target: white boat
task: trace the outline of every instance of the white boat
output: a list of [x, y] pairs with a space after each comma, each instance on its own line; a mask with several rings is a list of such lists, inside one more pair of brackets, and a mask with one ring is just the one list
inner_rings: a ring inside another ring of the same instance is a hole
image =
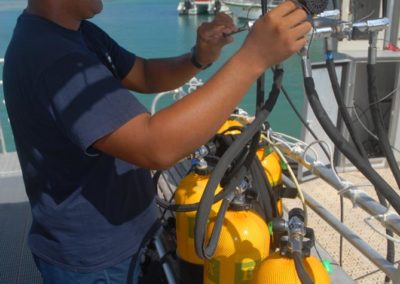
[[[233, 15], [238, 18], [243, 19], [254, 20], [258, 18], [262, 13], [261, 4], [259, 0], [223, 0], [223, 3], [231, 10]], [[274, 1], [269, 1], [268, 5], [268, 9], [272, 9], [278, 5], [283, 1], [281, 0], [272, 0]]]
[[230, 13], [230, 12], [229, 8], [220, 1], [218, 0], [180, 0], [178, 4], [177, 10], [180, 15], [185, 15], [210, 14], [214, 14], [218, 12]]

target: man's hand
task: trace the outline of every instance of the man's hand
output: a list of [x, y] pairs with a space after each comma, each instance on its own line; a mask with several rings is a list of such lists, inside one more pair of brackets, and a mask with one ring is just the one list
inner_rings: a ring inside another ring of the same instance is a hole
[[305, 45], [306, 41], [305, 35], [309, 32], [312, 26], [307, 20], [307, 13], [302, 9], [293, 1], [286, 1], [256, 21], [239, 52], [246, 58], [250, 66], [256, 70], [263, 70], [267, 68], [283, 61], [293, 54], [301, 49]]
[[202, 65], [207, 65], [213, 63], [219, 56], [221, 52], [223, 46], [233, 41], [233, 37], [224, 35], [229, 34], [237, 30], [237, 27], [235, 26], [231, 17], [223, 13], [218, 13], [212, 22], [204, 23], [200, 25], [197, 31], [196, 52], [196, 58], [198, 62]]

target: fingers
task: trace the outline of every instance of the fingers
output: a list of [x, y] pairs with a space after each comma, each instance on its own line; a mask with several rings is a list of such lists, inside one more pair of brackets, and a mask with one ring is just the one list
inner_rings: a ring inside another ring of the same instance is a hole
[[283, 17], [298, 9], [299, 8], [298, 3], [294, 0], [289, 0], [284, 2], [272, 10], [270, 13], [280, 17]]
[[288, 28], [294, 27], [303, 22], [307, 20], [307, 16], [306, 12], [302, 9], [298, 9], [294, 10], [289, 14], [285, 16], [285, 21], [281, 24], [285, 24]]
[[307, 22], [303, 22], [292, 29], [293, 35], [296, 39], [304, 38], [306, 34], [310, 31], [312, 27], [311, 23]]
[[225, 44], [229, 43], [233, 41], [233, 37], [227, 36], [238, 30], [233, 21], [231, 17], [223, 13], [218, 13], [214, 18], [213, 22], [206, 22], [201, 24], [199, 28], [198, 33], [200, 39], [205, 41], [214, 40], [219, 40], [221, 44]]
[[235, 31], [238, 29], [230, 16], [224, 13], [218, 13], [215, 17], [213, 21], [212, 20], [211, 25], [220, 26], [222, 26], [226, 29], [222, 31], [224, 32], [222, 33], [230, 33]]
[[203, 23], [199, 28], [199, 36], [201, 40], [208, 41], [214, 39], [222, 38], [224, 33], [230, 32], [231, 30], [230, 28], [226, 28], [226, 27], [222, 25], [216, 26], [210, 23]]

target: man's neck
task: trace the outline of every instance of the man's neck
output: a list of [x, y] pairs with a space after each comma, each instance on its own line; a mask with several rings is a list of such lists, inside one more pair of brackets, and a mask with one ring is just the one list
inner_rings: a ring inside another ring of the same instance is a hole
[[47, 5], [37, 4], [34, 0], [33, 2], [29, 1], [26, 11], [27, 12], [47, 19], [67, 29], [74, 30], [78, 30], [81, 24], [81, 20], [75, 18], [66, 11], [54, 5]]

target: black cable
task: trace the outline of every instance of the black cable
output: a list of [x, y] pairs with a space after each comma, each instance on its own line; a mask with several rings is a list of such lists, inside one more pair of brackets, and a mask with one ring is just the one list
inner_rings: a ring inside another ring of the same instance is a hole
[[[371, 109], [371, 113], [375, 127], [378, 138], [378, 142], [383, 153], [387, 161], [398, 186], [400, 187], [400, 171], [389, 141], [388, 136], [385, 130], [382, 113], [378, 103], [378, 97], [376, 85], [376, 70], [374, 64], [367, 64], [368, 83], [368, 87], [369, 101]], [[394, 264], [395, 254], [394, 242], [388, 239], [387, 250], [387, 260]], [[393, 237], [393, 232], [387, 228], [385, 233], [392, 237]], [[390, 282], [390, 280], [386, 275], [386, 280]]]
[[335, 10], [339, 9], [338, 0], [332, 0], [333, 9]]
[[300, 280], [301, 284], [313, 284], [313, 282], [309, 275], [308, 274], [304, 266], [303, 257], [301, 253], [297, 252], [293, 252], [293, 257], [297, 274]]
[[[340, 248], [339, 253], [339, 264], [342, 268], [343, 262], [343, 243], [344, 239], [342, 235], [343, 234], [340, 234], [339, 247]], [[343, 196], [340, 195], [340, 219], [341, 223], [344, 223], [344, 200]]]
[[214, 254], [217, 247], [217, 246], [222, 228], [224, 222], [226, 211], [228, 210], [231, 200], [229, 199], [223, 199], [222, 203], [215, 219], [213, 228], [207, 245], [204, 249], [204, 254], [208, 257], [206, 258], [211, 258]]
[[396, 211], [398, 213], [400, 213], [400, 197], [386, 181], [380, 176], [377, 173], [371, 166], [363, 162], [363, 159], [354, 149], [342, 136], [331, 121], [319, 100], [318, 95], [315, 89], [313, 78], [309, 77], [304, 77], [304, 83], [307, 97], [314, 112], [319, 122], [329, 137], [339, 149], [356, 167], [381, 193], [389, 202]]
[[[212, 258], [211, 249], [205, 243], [205, 235], [209, 214], [211, 210], [213, 197], [218, 184], [222, 179], [227, 169], [237, 154], [241, 152], [249, 141], [251, 140], [250, 148], [248, 154], [244, 163], [236, 166], [237, 173], [228, 181], [229, 190], [227, 194], [234, 190], [235, 186], [241, 182], [244, 177], [249, 171], [253, 160], [256, 159], [256, 152], [259, 145], [260, 135], [260, 131], [264, 122], [276, 104], [280, 91], [283, 74], [283, 70], [282, 69], [274, 74], [274, 81], [269, 96], [268, 100], [264, 103], [265, 85], [265, 72], [260, 76], [257, 81], [256, 114], [256, 118], [242, 133], [225, 152], [214, 170], [207, 184], [198, 208], [195, 221], [195, 247], [197, 255], [202, 258]], [[267, 0], [262, 0], [263, 14], [266, 14]]]
[[390, 168], [398, 186], [400, 187], [400, 171], [393, 153], [385, 128], [382, 111], [379, 107], [377, 90], [376, 85], [376, 70], [374, 64], [367, 64], [368, 84], [369, 104], [370, 102], [371, 113], [375, 127], [378, 138], [378, 141], [383, 153], [387, 160]]
[[343, 99], [343, 93], [339, 84], [339, 82], [336, 74], [335, 65], [333, 58], [330, 54], [332, 52], [327, 52], [327, 56], [326, 63], [327, 69], [331, 83], [333, 91], [338, 107], [339, 111], [351, 138], [359, 154], [366, 159], [368, 159], [368, 156], [361, 142], [359, 137], [356, 133], [355, 129], [350, 116], [347, 110], [345, 103]]
[[274, 69], [273, 70], [273, 82], [270, 93], [269, 94], [268, 100], [265, 102], [267, 110], [271, 112], [275, 106], [281, 90], [282, 86], [284, 71], [281, 65], [276, 65]]
[[[234, 188], [242, 182], [245, 177], [250, 171], [249, 169], [255, 160], [258, 160], [256, 153], [258, 147], [260, 136], [259, 132], [257, 132], [252, 139], [247, 155], [244, 157], [243, 162], [236, 165], [234, 170], [235, 174], [231, 176], [224, 188], [229, 194], [226, 199], [223, 200], [223, 203], [218, 211], [216, 220], [208, 242], [207, 244], [203, 242], [203, 247], [202, 249], [204, 257], [208, 259], [211, 259], [215, 252], [224, 220], [226, 211], [227, 211], [231, 201], [232, 201], [235, 196], [234, 193]], [[210, 212], [208, 212], [208, 216], [204, 215], [199, 216], [199, 219], [207, 220]], [[196, 221], [199, 214], [203, 214], [198, 211], [196, 217]], [[195, 237], [196, 240], [196, 234]]]
[[265, 218], [266, 218], [267, 222], [271, 221], [278, 216], [278, 211], [276, 201], [274, 195], [274, 191], [266, 175], [263, 167], [259, 159], [254, 159], [251, 167], [251, 171], [253, 179], [254, 184], [258, 186], [259, 196], [261, 200], [261, 204], [263, 208]]
[[[335, 65], [333, 58], [333, 54], [331, 50], [327, 50], [326, 55], [326, 64], [334, 95], [338, 106], [339, 111], [351, 138], [358, 152], [364, 159], [365, 163], [369, 163], [368, 155], [365, 150], [359, 137], [356, 132], [350, 116], [347, 110], [347, 108], [343, 99], [343, 93], [339, 84], [339, 81], [336, 74]], [[388, 240], [387, 249], [387, 260], [393, 262], [394, 260], [394, 243]], [[387, 203], [385, 199], [375, 186], [375, 191], [377, 195], [379, 201], [382, 206], [387, 207]], [[340, 213], [341, 221], [343, 224], [344, 216], [343, 202], [343, 198], [341, 195], [340, 200]], [[342, 264], [343, 236], [340, 236], [340, 256], [339, 258], [341, 266]], [[393, 231], [386, 229], [387, 233], [393, 237]]]
[[[299, 111], [297, 109], [287, 92], [283, 85], [282, 87], [281, 85], [281, 89], [285, 97], [293, 110], [302, 123], [313, 137], [316, 140], [320, 141], [320, 140], [315, 133], [301, 115]], [[330, 162], [331, 158], [329, 152], [325, 149], [324, 145], [320, 145], [321, 148], [328, 159]]]
[[[195, 246], [196, 252], [199, 257], [205, 258], [203, 247], [208, 218], [212, 205], [212, 201], [214, 197], [215, 191], [220, 181], [231, 163], [236, 156], [236, 153], [240, 152], [254, 135], [257, 133], [268, 116], [271, 113], [263, 107], [257, 115], [254, 121], [245, 128], [242, 133], [225, 152], [214, 169], [203, 193], [195, 220]], [[245, 176], [242, 172], [241, 175]]]
[[383, 18], [387, 17], [387, 11], [388, 13], [387, 8], [387, 0], [382, 0], [382, 16]]
[[[329, 76], [334, 94], [336, 101], [338, 105], [339, 111], [348, 131], [353, 142], [357, 149], [359, 154], [364, 158], [365, 162], [370, 164], [367, 153], [364, 148], [358, 135], [357, 135], [346, 106], [343, 99], [343, 93], [340, 87], [338, 78], [337, 78], [333, 56], [333, 52], [329, 49], [329, 45], [327, 42], [326, 47], [326, 64]], [[393, 263], [395, 256], [395, 249], [394, 244], [391, 240], [387, 240], [387, 260]], [[387, 203], [385, 199], [375, 186], [375, 191], [377, 195], [379, 202], [382, 206], [387, 207]], [[344, 211], [343, 198], [341, 195], [340, 200], [340, 213], [341, 221], [343, 224], [344, 218]], [[342, 264], [343, 236], [340, 236], [340, 266]], [[389, 229], [386, 229], [386, 233], [390, 236], [393, 236], [393, 232]], [[390, 278], [386, 278], [387, 280]]]

